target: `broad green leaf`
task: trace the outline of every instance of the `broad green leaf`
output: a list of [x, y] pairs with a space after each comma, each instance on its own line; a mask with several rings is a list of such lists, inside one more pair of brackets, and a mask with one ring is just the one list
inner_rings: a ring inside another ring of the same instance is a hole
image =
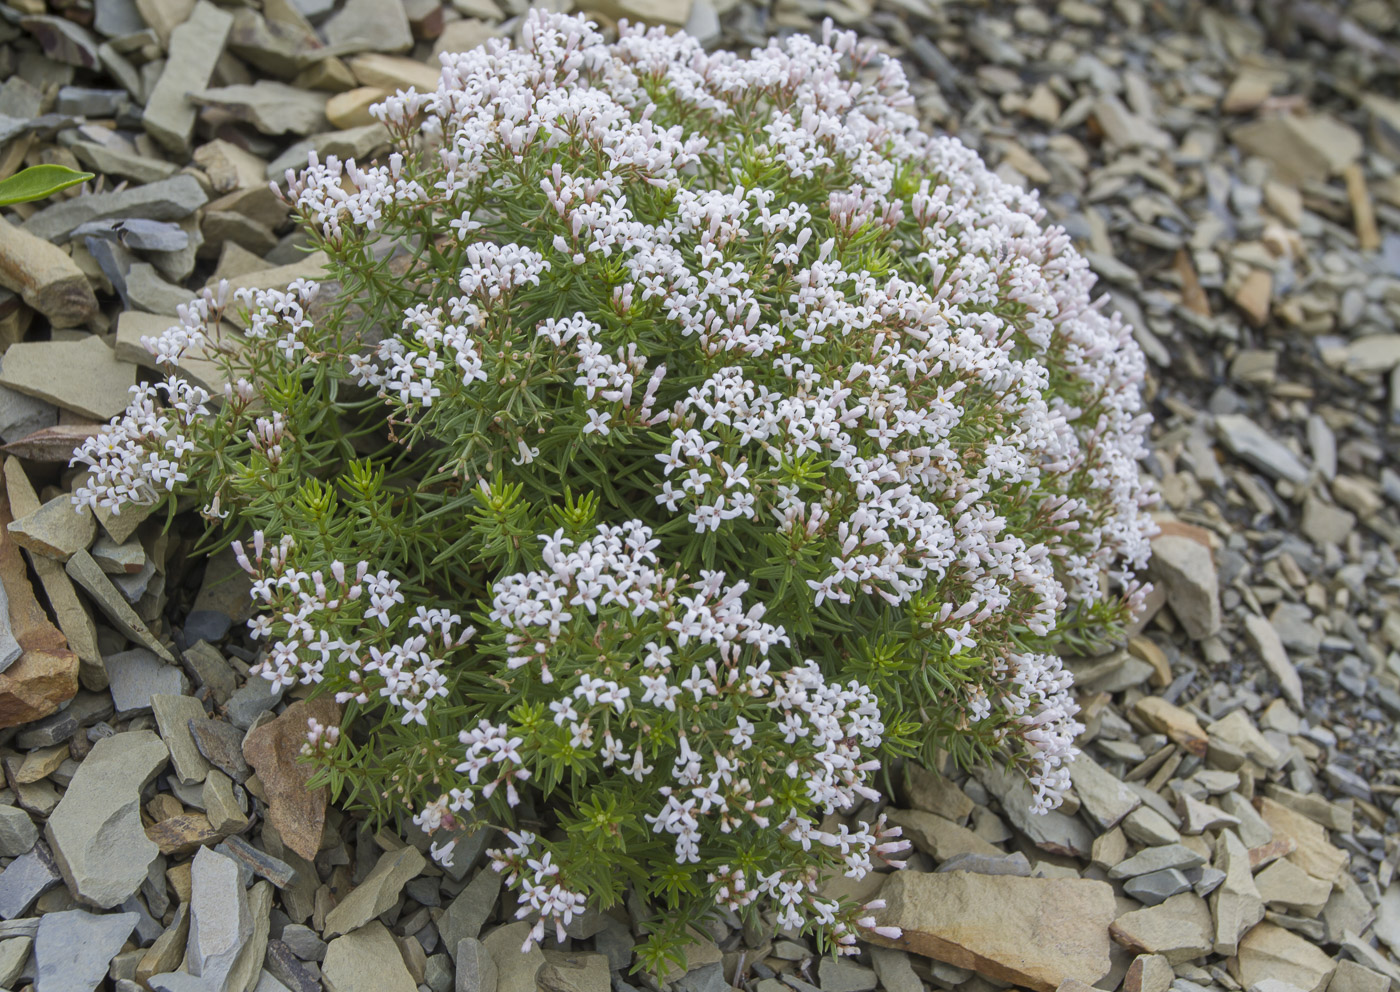
[[0, 182], [0, 206], [44, 199], [62, 190], [94, 178], [92, 173], [75, 171], [64, 166], [51, 164], [28, 167], [13, 176]]

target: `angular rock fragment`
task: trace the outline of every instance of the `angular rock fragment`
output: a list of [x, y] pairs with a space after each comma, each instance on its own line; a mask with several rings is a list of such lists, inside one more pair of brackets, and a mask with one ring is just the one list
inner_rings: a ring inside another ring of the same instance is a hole
[[1109, 830], [1141, 805], [1142, 800], [1130, 789], [1086, 755], [1080, 755], [1070, 766], [1071, 779], [1077, 796], [1082, 804], [1083, 808], [1102, 830]]
[[42, 314], [56, 327], [71, 327], [85, 323], [97, 313], [97, 300], [87, 278], [68, 254], [48, 241], [0, 219], [0, 285], [20, 294], [25, 304]]
[[324, 108], [328, 97], [279, 82], [261, 80], [250, 85], [242, 84], [192, 91], [187, 97], [200, 106], [219, 108], [233, 119], [250, 124], [259, 131], [267, 135], [294, 134], [309, 134], [325, 130]]
[[1289, 983], [1307, 992], [1322, 992], [1336, 967], [1334, 961], [1320, 949], [1300, 936], [1271, 923], [1263, 922], [1251, 929], [1240, 942], [1238, 953], [1231, 963], [1231, 971], [1245, 988], [1252, 988], [1258, 983], [1273, 979]]
[[1283, 479], [1296, 484], [1306, 481], [1309, 471], [1299, 458], [1285, 445], [1270, 435], [1242, 413], [1216, 416], [1215, 426], [1220, 439], [1233, 454], [1276, 479]]
[[34, 946], [34, 958], [36, 969], [35, 992], [93, 992], [104, 979], [111, 961], [121, 949], [140, 918], [138, 913], [94, 914], [81, 910], [44, 914], [40, 919]]
[[207, 87], [234, 19], [230, 14], [203, 0], [196, 4], [188, 19], [172, 31], [168, 57], [160, 76], [147, 99], [141, 125], [165, 148], [180, 155], [188, 155], [198, 109], [187, 98], [187, 94]]
[[77, 341], [46, 341], [24, 342], [13, 345], [5, 352], [3, 365], [0, 369], [0, 384], [20, 392], [43, 400], [92, 420], [106, 421], [125, 410], [130, 398], [129, 390], [135, 381], [135, 367], [118, 361], [112, 350], [96, 335]]
[[1237, 952], [1239, 939], [1264, 917], [1264, 902], [1253, 879], [1248, 850], [1233, 832], [1224, 829], [1220, 834], [1215, 851], [1215, 867], [1225, 873], [1225, 880], [1210, 896], [1210, 906], [1214, 922], [1214, 949], [1217, 954], [1232, 956]]
[[1106, 974], [1110, 966], [1108, 928], [1116, 912], [1111, 886], [1094, 880], [1024, 878], [953, 872], [938, 874], [895, 872], [880, 890], [887, 907], [876, 915], [881, 925], [900, 927], [904, 936], [891, 940], [879, 938], [873, 942], [908, 950], [1041, 992], [1052, 992], [1067, 976], [1093, 984]]
[[347, 0], [340, 10], [325, 22], [323, 29], [329, 48], [341, 54], [362, 51], [391, 52], [405, 52], [413, 47], [413, 37], [403, 5], [398, 3], [387, 4], [369, 0]]
[[47, 846], [39, 841], [29, 852], [16, 858], [0, 872], [0, 920], [12, 920], [25, 914], [41, 894], [62, 882], [62, 876]]
[[177, 220], [191, 214], [209, 199], [194, 176], [178, 175], [169, 179], [108, 193], [92, 194], [52, 203], [36, 213], [24, 223], [24, 230], [41, 239], [59, 241], [80, 225], [93, 221], [116, 218], [139, 217], [155, 220]]
[[315, 700], [295, 702], [276, 718], [249, 732], [243, 743], [243, 756], [257, 772], [267, 796], [269, 819], [289, 848], [309, 860], [314, 858], [320, 846], [327, 802], [329, 797], [327, 788], [307, 789], [307, 783], [315, 768], [296, 759], [305, 738], [308, 719], [314, 718], [323, 725], [339, 725], [340, 707], [331, 700], [323, 697]]
[[1159, 905], [1127, 913], [1117, 918], [1110, 928], [1113, 939], [1136, 953], [1160, 954], [1174, 964], [1191, 960], [1209, 952], [1213, 946], [1213, 921], [1206, 902], [1192, 893], [1183, 893], [1169, 898]]
[[1249, 639], [1270, 671], [1278, 681], [1290, 703], [1299, 711], [1305, 711], [1302, 681], [1290, 659], [1277, 631], [1269, 620], [1248, 613], [1244, 618], [1244, 626]]
[[168, 664], [146, 649], [137, 648], [107, 656], [105, 660], [112, 694], [118, 716], [125, 717], [151, 710], [153, 696], [182, 696], [188, 689], [188, 683], [179, 666]]
[[400, 850], [383, 854], [362, 883], [346, 895], [326, 917], [323, 936], [329, 938], [356, 930], [394, 905], [404, 885], [419, 874], [426, 865], [426, 858], [412, 847], [405, 847]]
[[209, 763], [199, 751], [189, 728], [190, 720], [203, 720], [205, 716], [204, 708], [197, 699], [187, 695], [158, 693], [150, 696], [150, 704], [162, 737], [170, 751], [174, 771], [185, 784], [197, 784], [202, 782], [210, 769]]
[[1200, 640], [1219, 632], [1222, 622], [1217, 573], [1210, 548], [1188, 537], [1169, 533], [1152, 540], [1153, 555], [1149, 567], [1153, 579], [1162, 583], [1173, 612], [1193, 639]]
[[30, 722], [49, 715], [77, 692], [78, 658], [68, 647], [62, 634], [52, 624], [36, 599], [20, 552], [8, 530], [10, 515], [8, 499], [0, 497], [0, 583], [4, 590], [9, 631], [21, 650], [21, 655], [0, 673], [0, 727], [10, 727]]
[[416, 992], [416, 987], [393, 936], [380, 922], [374, 922], [330, 942], [321, 971], [328, 992]]
[[159, 850], [141, 827], [140, 792], [168, 762], [169, 751], [152, 731], [132, 731], [99, 740], [79, 767], [62, 800], [49, 818], [44, 832], [65, 880], [76, 896], [87, 904], [103, 908], [116, 907], [139, 888]]
[[166, 646], [158, 640], [87, 551], [83, 550], [76, 553], [67, 561], [66, 569], [71, 578], [87, 592], [109, 620], [131, 640], [140, 644], [159, 657], [172, 663], [175, 659]]

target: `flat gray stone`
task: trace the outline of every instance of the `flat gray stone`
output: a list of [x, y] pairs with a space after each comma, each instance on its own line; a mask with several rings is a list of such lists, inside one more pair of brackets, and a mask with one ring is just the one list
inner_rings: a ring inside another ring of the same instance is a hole
[[143, 730], [118, 734], [99, 740], [80, 765], [63, 797], [48, 819], [45, 834], [68, 887], [83, 901], [102, 908], [114, 908], [135, 892], [146, 878], [149, 865], [159, 854], [159, 847], [146, 836], [140, 817], [140, 793], [168, 763], [169, 750], [154, 732]]
[[1060, 854], [1087, 860], [1092, 852], [1094, 835], [1083, 822], [1055, 810], [1042, 814], [1033, 813], [1033, 793], [1022, 775], [993, 764], [989, 764], [976, 771], [978, 779], [1000, 802], [1008, 819], [1038, 847], [1050, 853]]
[[459, 943], [464, 939], [479, 937], [483, 926], [490, 917], [498, 900], [502, 884], [502, 876], [487, 867], [478, 872], [472, 880], [449, 904], [438, 923], [438, 928], [445, 947], [450, 954], [455, 954]]
[[70, 577], [87, 591], [93, 600], [112, 623], [132, 641], [143, 646], [161, 658], [172, 663], [176, 660], [169, 651], [155, 636], [86, 550], [75, 553], [64, 566]]
[[81, 729], [108, 718], [115, 710], [108, 692], [91, 692], [80, 689], [65, 708], [43, 719], [27, 725], [15, 739], [16, 746], [25, 751], [50, 746], [68, 741]]
[[234, 119], [250, 124], [263, 134], [312, 134], [327, 130], [324, 112], [327, 96], [278, 82], [260, 80], [253, 84], [240, 84], [192, 91], [188, 98], [202, 106], [218, 107]]
[[33, 939], [29, 937], [14, 937], [0, 941], [0, 985], [7, 987], [14, 986], [31, 954]]
[[[238, 960], [240, 950], [253, 937], [254, 925], [248, 894], [242, 883], [237, 862], [208, 848], [201, 848], [195, 855], [191, 871], [190, 925], [187, 947], [188, 974], [204, 980], [200, 986], [212, 992], [226, 992], [225, 983]], [[168, 975], [153, 976], [152, 985], [159, 979], [170, 988], [184, 983], [164, 981]]]
[[1234, 455], [1276, 479], [1283, 479], [1296, 484], [1306, 481], [1309, 471], [1302, 461], [1285, 445], [1270, 435], [1247, 417], [1241, 414], [1224, 414], [1216, 417], [1216, 431], [1222, 442]]
[[265, 960], [266, 970], [291, 992], [321, 992], [321, 986], [311, 968], [301, 961], [282, 940], [269, 940], [267, 947]]
[[123, 105], [130, 102], [128, 94], [123, 90], [86, 87], [69, 85], [59, 89], [55, 108], [58, 113], [71, 116], [104, 117], [114, 116]]
[[872, 964], [883, 988], [888, 992], [923, 992], [924, 987], [922, 981], [913, 970], [909, 954], [900, 950], [871, 945], [867, 949], [871, 957]]
[[212, 765], [228, 774], [232, 780], [240, 784], [247, 781], [252, 772], [242, 753], [242, 745], [245, 732], [223, 721], [200, 718], [190, 720], [188, 725], [198, 750]]
[[343, 161], [352, 158], [358, 161], [363, 161], [390, 144], [390, 134], [380, 122], [337, 131], [330, 131], [314, 134], [291, 145], [267, 166], [267, 174], [270, 179], [281, 180], [288, 168], [299, 170], [306, 168], [309, 156], [313, 151], [323, 162], [329, 155], [334, 155]]
[[330, 17], [323, 26], [323, 32], [328, 44], [339, 54], [348, 54], [361, 51], [371, 51], [395, 53], [409, 51], [413, 46], [413, 35], [402, 3], [385, 3], [380, 0], [347, 0], [339, 12]]
[[135, 367], [117, 360], [114, 353], [98, 335], [75, 341], [44, 341], [22, 342], [11, 345], [6, 352], [0, 371], [0, 384], [58, 407], [83, 415], [91, 422], [104, 421], [124, 412], [130, 399], [129, 390], [136, 380]]
[[30, 817], [25, 811], [9, 805], [0, 805], [0, 857], [14, 858], [27, 853], [33, 848], [38, 838], [38, 828]]
[[62, 882], [62, 876], [50, 851], [43, 843], [36, 843], [28, 853], [16, 858], [0, 873], [0, 920], [13, 920], [23, 915], [43, 892]]
[[1152, 540], [1152, 556], [1149, 567], [1153, 579], [1162, 585], [1173, 612], [1193, 639], [1201, 640], [1218, 632], [1222, 624], [1218, 574], [1210, 549], [1196, 540], [1177, 534], [1167, 534]]
[[1109, 879], [1125, 879], [1171, 868], [1187, 869], [1205, 865], [1206, 859], [1196, 851], [1179, 844], [1171, 844], [1144, 850], [1120, 863], [1109, 870]]
[[327, 988], [339, 992], [416, 992], [416, 987], [393, 937], [381, 923], [374, 921], [359, 929], [331, 941], [321, 970]]
[[[823, 955], [818, 966], [819, 986], [822, 992], [872, 992], [878, 986], [878, 980], [875, 970], [845, 958], [834, 958]], [[721, 974], [721, 988], [728, 988]]]
[[1019, 851], [1010, 854], [994, 856], [972, 852], [966, 852], [953, 855], [940, 863], [934, 871], [940, 872], [955, 871], [966, 871], [990, 875], [1011, 875], [1021, 877], [1030, 877], [1032, 873], [1031, 865], [1025, 855]]
[[1068, 765], [1075, 792], [1081, 802], [1083, 811], [1104, 831], [1109, 830], [1141, 805], [1142, 800], [1129, 788], [1086, 755], [1082, 754]]
[[200, 0], [184, 23], [173, 30], [164, 69], [148, 97], [142, 117], [142, 125], [149, 134], [166, 149], [183, 156], [188, 156], [197, 114], [197, 107], [187, 99], [187, 93], [207, 88], [233, 23], [233, 16], [204, 0]]
[[426, 859], [415, 849], [407, 846], [397, 851], [384, 853], [364, 880], [341, 900], [326, 916], [323, 936], [329, 938], [358, 929], [393, 906], [406, 883], [420, 873], [426, 865]]
[[118, 717], [123, 718], [151, 711], [153, 695], [180, 696], [189, 691], [189, 682], [179, 667], [168, 664], [146, 649], [136, 648], [104, 657], [104, 664], [109, 678], [110, 688]]
[[61, 241], [73, 230], [84, 223], [111, 218], [140, 217], [156, 220], [177, 220], [187, 216], [206, 203], [208, 198], [196, 179], [189, 175], [178, 175], [169, 179], [110, 193], [90, 194], [53, 203], [36, 213], [23, 225], [25, 230], [38, 237], [53, 241]]
[[148, 312], [173, 317], [177, 315], [180, 307], [189, 303], [193, 294], [183, 287], [165, 280], [152, 263], [138, 262], [130, 266], [125, 276], [126, 297], [131, 307]]
[[97, 50], [98, 40], [83, 27], [63, 17], [49, 16], [32, 16], [21, 19], [21, 26], [34, 35], [49, 58], [84, 69], [96, 69], [99, 64]]
[[1252, 614], [1245, 614], [1244, 624], [1247, 637], [1279, 684], [1288, 700], [1298, 712], [1305, 712], [1302, 680], [1292, 663], [1277, 631], [1269, 620]]
[[496, 992], [498, 985], [498, 970], [490, 953], [482, 942], [474, 938], [464, 938], [455, 946], [455, 992]]
[[[234, 859], [254, 874], [267, 880], [279, 889], [294, 884], [298, 879], [298, 874], [291, 865], [255, 847], [242, 837], [234, 834], [215, 847], [216, 851]], [[229, 781], [225, 775], [224, 780]]]
[[57, 407], [46, 401], [0, 385], [0, 439], [7, 443], [19, 440], [37, 431], [57, 424], [59, 412]]
[[160, 694], [151, 694], [150, 704], [162, 737], [170, 751], [175, 774], [186, 784], [202, 783], [210, 768], [209, 762], [199, 751], [189, 727], [190, 720], [202, 720], [206, 718], [203, 706], [193, 696]]
[[143, 31], [146, 27], [134, 0], [103, 0], [103, 3], [94, 5], [94, 30], [99, 34], [109, 38], [119, 38]]
[[1174, 895], [1191, 890], [1192, 885], [1183, 872], [1175, 868], [1171, 868], [1136, 876], [1127, 880], [1124, 884], [1125, 893], [1147, 906], [1155, 906]]
[[281, 939], [301, 961], [319, 962], [324, 959], [327, 945], [311, 928], [301, 924], [290, 924], [284, 927]]
[[275, 690], [271, 683], [259, 677], [254, 677], [230, 696], [225, 707], [229, 719], [233, 726], [246, 731], [262, 713], [272, 710], [281, 700], [285, 692], [285, 687], [278, 685]]
[[41, 917], [34, 946], [36, 973], [35, 992], [93, 992], [104, 979], [111, 961], [121, 949], [138, 922], [139, 913], [95, 914], [80, 910], [69, 911], [45, 914]]

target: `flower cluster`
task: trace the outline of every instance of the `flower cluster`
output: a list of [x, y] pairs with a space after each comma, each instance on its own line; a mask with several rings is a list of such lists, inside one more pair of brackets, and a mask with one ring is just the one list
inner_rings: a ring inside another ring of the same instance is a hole
[[[376, 387], [418, 435], [452, 446], [457, 471], [560, 462], [584, 440], [607, 446], [661, 512], [648, 520], [682, 517], [699, 539], [718, 534], [736, 552], [777, 531], [776, 554], [801, 561], [797, 594], [775, 609], [875, 606], [895, 617], [915, 614], [922, 661], [981, 659], [964, 691], [964, 711], [1029, 762], [1041, 809], [1056, 805], [1080, 724], [1054, 651], [1057, 623], [1104, 606], [1125, 616], [1140, 590], [1131, 573], [1148, 555], [1147, 495], [1136, 471], [1145, 423], [1136, 390], [1145, 366], [1126, 326], [1088, 301], [1093, 276], [1062, 230], [1042, 228], [1034, 196], [1000, 181], [960, 142], [918, 132], [901, 70], [847, 33], [775, 42], [746, 60], [704, 51], [686, 35], [627, 27], [612, 46], [582, 20], [535, 15], [522, 44], [447, 56], [438, 90], [386, 102], [377, 112], [394, 130], [428, 142], [401, 200], [381, 177], [360, 187], [392, 219], [418, 214], [424, 188], [467, 245], [439, 286], [463, 291], [404, 311], [403, 334], [380, 341], [374, 361], [356, 360], [361, 382]], [[342, 176], [310, 168], [289, 192], [310, 222]], [[1012, 633], [1048, 648], [1010, 655]], [[491, 430], [480, 429], [481, 410], [493, 410]]]
[[[798, 929], [820, 924], [837, 947], [853, 951], [858, 909], [820, 895], [823, 866], [857, 880], [906, 846], [882, 819], [825, 829], [812, 814], [848, 814], [879, 795], [870, 784], [884, 730], [875, 696], [857, 681], [831, 683], [812, 660], [784, 669], [772, 657], [791, 642], [782, 629], [764, 622], [762, 604], [744, 605], [747, 584], [726, 585], [723, 573], [707, 572], [689, 583], [661, 565], [650, 528], [632, 520], [576, 541], [559, 532], [541, 537], [543, 568], [500, 577], [488, 617], [487, 641], [498, 646], [495, 681], [511, 687], [505, 723], [487, 709], [456, 734], [455, 762], [435, 776], [444, 790], [415, 815], [412, 822], [430, 834], [456, 832], [492, 803], [509, 813], [521, 805], [524, 785], [549, 776], [553, 759], [612, 771], [597, 789], [618, 794], [641, 814], [630, 826], [633, 845], [666, 837], [676, 864], [703, 871], [720, 904], [737, 911], [761, 902], [773, 905], [778, 925]], [[292, 538], [273, 546], [257, 531], [249, 549], [235, 543], [236, 558], [253, 578], [252, 595], [263, 611], [252, 622], [254, 635], [274, 641], [256, 672], [276, 685], [325, 685], [341, 703], [384, 701], [404, 724], [429, 725], [425, 710], [449, 695], [445, 660], [461, 652], [475, 631], [445, 609], [407, 608], [396, 579], [333, 560], [326, 572], [302, 570]], [[531, 940], [540, 941], [551, 924], [560, 931], [588, 900], [578, 846], [511, 830], [512, 846], [489, 852], [519, 894], [520, 917], [535, 919]], [[324, 756], [334, 751], [339, 738], [313, 721], [305, 750]], [[434, 841], [434, 856], [450, 864], [456, 841]], [[755, 861], [755, 840], [766, 852]]]
[[[777, 40], [745, 57], [705, 50], [689, 36], [623, 24], [611, 42], [585, 19], [530, 11], [519, 39], [443, 56], [437, 88], [396, 94], [373, 108], [398, 145], [384, 165], [314, 159], [278, 190], [328, 259], [335, 293], [308, 282], [244, 295], [246, 339], [227, 360], [229, 386], [217, 410], [178, 379], [142, 390], [128, 415], [78, 453], [94, 470], [79, 498], [107, 506], [193, 492], [230, 538], [258, 532], [240, 558], [255, 578], [262, 677], [317, 686], [347, 705], [340, 736], [315, 727], [308, 746], [337, 787], [387, 817], [407, 807], [445, 860], [460, 832], [483, 821], [507, 832], [491, 856], [512, 881], [537, 941], [589, 904], [612, 904], [629, 888], [656, 908], [655, 947], [684, 942], [684, 925], [715, 904], [787, 927], [813, 927], [843, 950], [871, 917], [820, 895], [824, 878], [885, 868], [899, 843], [880, 820], [872, 776], [881, 751], [1012, 762], [1029, 776], [1037, 811], [1060, 804], [1081, 724], [1061, 653], [1110, 642], [1143, 602], [1152, 495], [1141, 481], [1143, 357], [1121, 319], [1090, 298], [1095, 278], [1062, 229], [1046, 226], [1035, 196], [1000, 180], [958, 140], [919, 131], [902, 67], [846, 31]], [[172, 365], [223, 317], [222, 295], [211, 295], [151, 347]]]

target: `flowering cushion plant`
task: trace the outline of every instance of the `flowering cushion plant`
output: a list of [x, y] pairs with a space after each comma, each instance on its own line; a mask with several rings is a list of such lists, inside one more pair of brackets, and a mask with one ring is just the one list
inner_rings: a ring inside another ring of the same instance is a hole
[[[194, 493], [225, 540], [252, 532], [236, 550], [262, 609], [251, 630], [267, 647], [258, 672], [277, 686], [309, 684], [346, 704], [342, 727], [312, 727], [307, 746], [340, 799], [383, 816], [410, 815], [445, 861], [464, 832], [488, 823], [504, 831], [491, 853], [541, 940], [588, 904], [606, 908], [629, 891], [654, 914], [638, 962], [656, 970], [715, 907], [819, 935], [825, 945], [849, 952], [870, 911], [824, 894], [827, 878], [865, 875], [903, 846], [878, 814], [881, 756], [1010, 761], [1026, 770], [1039, 810], [1058, 805], [1080, 724], [1060, 654], [1112, 637], [1142, 601], [1150, 499], [1136, 471], [1147, 417], [1139, 412], [1143, 359], [1125, 326], [1089, 300], [1093, 277], [1061, 229], [1042, 227], [1036, 197], [1001, 181], [957, 140], [920, 133], [900, 65], [841, 31], [776, 41], [746, 58], [704, 51], [692, 37], [624, 26], [610, 44], [586, 20], [531, 12], [519, 41], [446, 56], [437, 91], [398, 93], [374, 109], [397, 144], [384, 166], [315, 159], [282, 190], [328, 261], [327, 280], [275, 291], [207, 292], [149, 347], [171, 372], [77, 455], [92, 470], [77, 499], [113, 509]], [[178, 372], [193, 350], [221, 356], [229, 381], [219, 402]], [[247, 329], [233, 347], [220, 329], [235, 316]]]

